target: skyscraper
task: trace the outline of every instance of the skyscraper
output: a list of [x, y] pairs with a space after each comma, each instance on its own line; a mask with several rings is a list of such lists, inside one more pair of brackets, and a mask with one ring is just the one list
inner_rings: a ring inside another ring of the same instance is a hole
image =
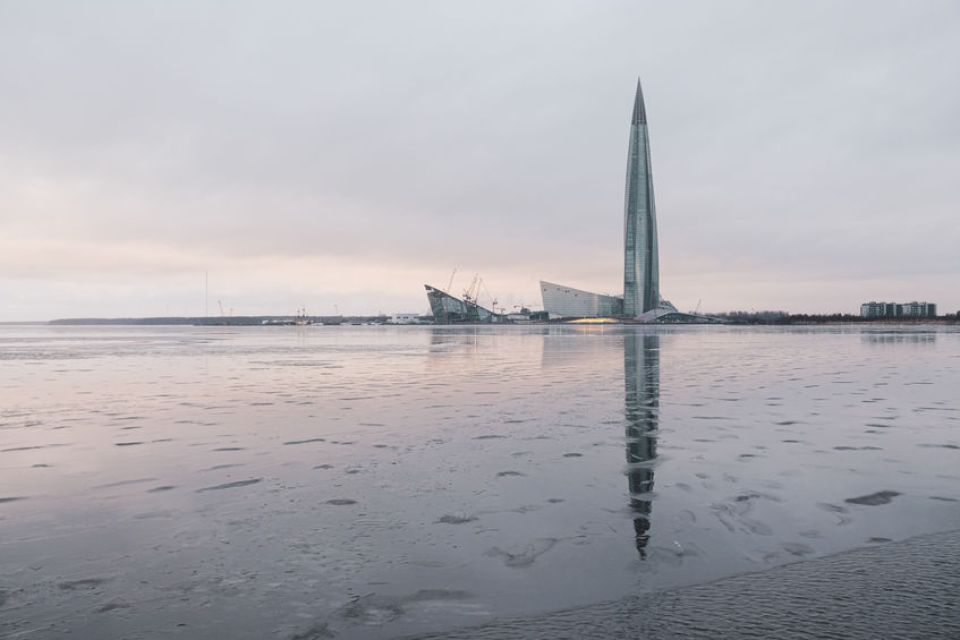
[[625, 192], [624, 219], [624, 269], [622, 297], [588, 292], [574, 287], [544, 281], [540, 282], [544, 308], [552, 319], [595, 318], [616, 318], [629, 323], [674, 322], [712, 322], [716, 320], [694, 314], [683, 314], [660, 296], [658, 243], [649, 140], [646, 114], [642, 89], [638, 79], [630, 127]]
[[638, 79], [630, 130], [625, 192], [624, 241], [624, 317], [635, 317], [657, 308], [660, 302], [657, 232], [648, 129], [642, 89]]
[[[628, 324], [659, 323], [717, 323], [723, 321], [696, 313], [682, 313], [660, 295], [658, 240], [648, 127], [642, 87], [638, 78], [630, 125], [624, 204], [624, 258], [623, 295], [590, 292], [576, 287], [540, 280], [540, 286], [544, 310], [550, 320], [586, 322], [620, 322]], [[476, 306], [475, 301], [469, 300], [460, 301], [447, 293], [427, 285], [428, 296], [437, 322], [463, 321], [470, 322], [497, 320], [499, 316]], [[470, 315], [462, 310], [470, 307]], [[473, 311], [481, 314], [478, 318]]]

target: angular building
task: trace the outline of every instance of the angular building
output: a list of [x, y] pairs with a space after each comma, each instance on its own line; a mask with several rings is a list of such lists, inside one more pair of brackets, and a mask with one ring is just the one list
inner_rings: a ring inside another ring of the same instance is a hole
[[630, 127], [625, 192], [624, 229], [624, 270], [622, 298], [589, 293], [575, 288], [541, 281], [544, 308], [552, 318], [565, 318], [603, 316], [643, 321], [674, 320], [696, 320], [693, 316], [678, 314], [676, 309], [660, 297], [657, 229], [647, 120], [642, 90], [638, 79]]
[[442, 290], [429, 285], [425, 285], [428, 299], [435, 322], [439, 324], [478, 323], [494, 322], [503, 319], [500, 315], [479, 305], [476, 301], [468, 298], [463, 299], [457, 298]]

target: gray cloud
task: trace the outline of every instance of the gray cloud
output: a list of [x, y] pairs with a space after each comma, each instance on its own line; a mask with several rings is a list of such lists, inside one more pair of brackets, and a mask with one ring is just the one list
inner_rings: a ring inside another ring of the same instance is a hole
[[337, 300], [357, 312], [424, 308], [422, 280], [444, 284], [453, 266], [482, 274], [503, 299], [535, 301], [537, 277], [610, 291], [619, 288], [625, 143], [634, 78], [642, 74], [651, 124], [665, 294], [683, 307], [780, 307], [798, 311], [852, 309], [864, 298], [926, 297], [955, 308], [960, 227], [953, 220], [960, 189], [960, 89], [955, 80], [960, 50], [960, 8], [954, 2], [624, 2], [352, 3], [0, 2], [0, 265], [0, 296], [21, 301], [1, 316], [12, 319], [95, 314], [142, 315], [197, 304], [196, 287], [204, 270], [213, 270], [234, 307], [247, 312], [284, 311], [308, 298], [325, 307]]

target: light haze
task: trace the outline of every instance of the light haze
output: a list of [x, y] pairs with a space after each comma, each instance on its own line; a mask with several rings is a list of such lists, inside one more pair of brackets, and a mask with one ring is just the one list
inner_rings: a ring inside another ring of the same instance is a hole
[[630, 112], [637, 76], [642, 77], [650, 128], [659, 231], [662, 293], [681, 309], [783, 309], [795, 312], [856, 312], [860, 302], [875, 299], [936, 301], [942, 313], [957, 311], [960, 180], [960, 4], [953, 2], [416, 2], [0, 2], [0, 321], [85, 316], [203, 315], [205, 271], [209, 273], [211, 315], [218, 300], [238, 314], [291, 313], [302, 305], [315, 314], [426, 311], [423, 283], [444, 287], [457, 266], [456, 293], [478, 272], [503, 305], [539, 305], [539, 278], [618, 294], [622, 278], [623, 189]]

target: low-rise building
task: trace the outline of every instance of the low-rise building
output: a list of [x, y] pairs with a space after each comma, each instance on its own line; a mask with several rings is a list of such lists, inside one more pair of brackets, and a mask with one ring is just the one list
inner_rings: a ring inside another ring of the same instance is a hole
[[902, 315], [905, 317], [936, 317], [936, 306], [934, 303], [922, 302], [915, 302], [906, 303], [902, 305]]
[[394, 313], [390, 319], [390, 324], [406, 325], [407, 324], [421, 324], [422, 322], [420, 314], [414, 313]]
[[864, 318], [879, 318], [883, 317], [890, 318], [899, 317], [902, 313], [902, 306], [895, 303], [881, 302], [876, 302], [873, 301], [861, 304], [860, 309], [860, 315]]
[[860, 305], [860, 315], [864, 318], [891, 318], [908, 317], [915, 318], [936, 316], [936, 306], [934, 303], [922, 302], [899, 303], [889, 302], [876, 302], [872, 301]]

